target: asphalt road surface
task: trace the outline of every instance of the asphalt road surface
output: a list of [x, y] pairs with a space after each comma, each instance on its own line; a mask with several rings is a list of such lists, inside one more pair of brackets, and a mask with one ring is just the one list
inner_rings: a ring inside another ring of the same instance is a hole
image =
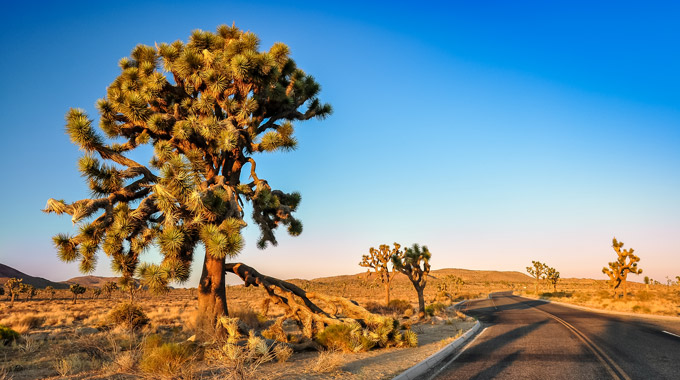
[[596, 313], [514, 296], [507, 293], [495, 293], [489, 299], [470, 301], [460, 307], [470, 315], [477, 317], [482, 323], [483, 331], [463, 349], [443, 361], [441, 365], [425, 375], [423, 379], [618, 379], [680, 379], [680, 320], [661, 320]]

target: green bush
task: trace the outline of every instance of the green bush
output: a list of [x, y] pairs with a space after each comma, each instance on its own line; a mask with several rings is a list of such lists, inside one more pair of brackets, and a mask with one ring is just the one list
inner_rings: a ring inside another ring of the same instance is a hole
[[334, 324], [327, 327], [322, 331], [317, 334], [316, 339], [318, 344], [330, 349], [336, 349], [348, 352], [352, 352], [354, 348], [351, 335], [352, 329], [349, 325], [341, 324]]
[[3, 325], [0, 325], [0, 343], [7, 344], [17, 340], [20, 338], [20, 334], [8, 327]]
[[108, 317], [109, 322], [113, 324], [122, 326], [128, 329], [133, 330], [140, 329], [149, 323], [149, 319], [140, 307], [134, 304], [126, 303], [122, 303], [115, 307], [110, 313]]

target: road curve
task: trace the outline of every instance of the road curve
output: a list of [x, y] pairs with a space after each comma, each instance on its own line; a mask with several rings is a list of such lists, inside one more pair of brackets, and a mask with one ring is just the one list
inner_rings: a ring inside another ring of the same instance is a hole
[[460, 307], [470, 315], [477, 317], [482, 322], [484, 330], [466, 347], [454, 357], [443, 361], [442, 365], [421, 378], [425, 379], [615, 379], [620, 380], [643, 379], [680, 379], [680, 321], [648, 319], [639, 317], [602, 314], [515, 296], [508, 293], [494, 293], [489, 299], [470, 301]]

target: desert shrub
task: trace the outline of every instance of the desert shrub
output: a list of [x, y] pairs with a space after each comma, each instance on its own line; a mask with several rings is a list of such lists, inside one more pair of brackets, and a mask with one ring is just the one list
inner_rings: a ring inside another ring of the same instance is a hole
[[645, 301], [650, 301], [653, 297], [651, 293], [647, 291], [642, 291], [637, 293], [637, 299], [644, 302]]
[[115, 307], [108, 315], [108, 321], [113, 324], [122, 326], [128, 329], [133, 330], [140, 329], [149, 323], [149, 319], [140, 307], [134, 304], [128, 303], [122, 303]]
[[191, 371], [192, 354], [190, 346], [176, 343], [163, 343], [158, 346], [148, 345], [144, 350], [138, 367], [145, 373], [161, 378], [177, 378], [183, 374]]
[[317, 334], [316, 339], [317, 343], [331, 350], [340, 350], [348, 352], [352, 352], [355, 348], [352, 339], [352, 334], [351, 336], [352, 329], [349, 325], [343, 324], [334, 324], [327, 327], [322, 331]]
[[267, 319], [263, 314], [250, 309], [232, 308], [229, 313], [231, 318], [238, 318], [242, 322], [246, 324], [249, 329], [259, 329], [263, 327], [267, 320]]
[[430, 315], [431, 316], [440, 312], [446, 309], [446, 305], [442, 303], [438, 302], [437, 303], [433, 303], [426, 306], [425, 309], [426, 314]]
[[400, 315], [405, 313], [408, 310], [412, 309], [410, 302], [405, 300], [396, 299], [390, 301], [387, 306], [376, 302], [369, 302], [364, 306], [367, 310], [373, 313], [387, 315], [391, 315], [396, 314]]
[[291, 348], [287, 346], [278, 344], [274, 349], [274, 354], [278, 362], [283, 363], [283, 362], [287, 362], [290, 357], [292, 356], [293, 352], [292, 348]]
[[318, 356], [316, 361], [312, 362], [310, 368], [313, 372], [320, 373], [325, 373], [334, 371], [338, 369], [342, 363], [342, 355], [338, 352], [330, 350], [332, 351], [324, 351], [320, 352]]
[[8, 327], [3, 325], [0, 325], [0, 343], [7, 344], [17, 340], [20, 338], [20, 334]]

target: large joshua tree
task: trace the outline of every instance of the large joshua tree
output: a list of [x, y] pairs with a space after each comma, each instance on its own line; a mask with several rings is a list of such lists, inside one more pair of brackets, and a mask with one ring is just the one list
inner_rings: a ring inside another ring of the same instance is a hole
[[533, 277], [535, 278], [535, 293], [538, 294], [538, 287], [540, 281], [546, 278], [546, 273], [549, 267], [545, 264], [538, 261], [532, 261], [532, 266], [526, 267], [527, 272]]
[[[66, 262], [79, 261], [81, 272], [93, 271], [100, 250], [112, 259], [114, 270], [129, 281], [136, 273], [147, 278], [147, 282], [162, 286], [171, 281], [187, 281], [196, 246], [204, 247], [202, 272], [198, 288], [199, 317], [206, 323], [228, 314], [225, 295], [225, 260], [235, 256], [243, 249], [244, 203], [251, 202], [253, 219], [260, 229], [259, 249], [278, 244], [273, 231], [280, 225], [286, 226], [289, 234], [296, 236], [302, 232], [302, 223], [292, 216], [300, 201], [300, 194], [273, 189], [268, 182], [257, 175], [255, 158], [258, 153], [292, 150], [296, 147], [293, 122], [327, 117], [332, 109], [317, 98], [320, 88], [316, 81], [296, 66], [285, 44], [276, 43], [267, 51], [260, 51], [257, 35], [231, 26], [219, 26], [217, 32], [193, 31], [188, 43], [178, 42], [153, 46], [139, 45], [132, 50], [131, 56], [120, 61], [121, 74], [108, 87], [106, 96], [98, 101], [99, 125], [105, 136], [98, 132], [84, 111], [72, 108], [66, 115], [66, 130], [72, 142], [86, 153], [78, 162], [80, 172], [86, 178], [93, 197], [70, 203], [50, 198], [44, 211], [70, 215], [79, 228], [75, 235], [59, 234], [53, 238], [59, 257]], [[164, 258], [159, 265], [145, 265], [139, 272], [140, 254], [153, 245], [157, 245]], [[144, 145], [152, 146], [153, 153], [148, 164], [130, 159], [130, 153]]]
[[429, 262], [431, 258], [431, 254], [427, 246], [421, 246], [417, 244], [413, 244], [413, 246], [406, 248], [402, 254], [399, 253], [392, 256], [392, 261], [395, 269], [407, 276], [412, 283], [417, 293], [419, 306], [419, 319], [425, 318], [425, 313], [424, 296], [423, 292], [427, 282], [427, 278], [431, 268]]
[[386, 244], [380, 245], [378, 249], [371, 247], [369, 250], [369, 255], [363, 255], [362, 260], [359, 264], [360, 266], [368, 268], [367, 272], [370, 277], [372, 269], [377, 274], [385, 289], [385, 301], [386, 305], [389, 305], [390, 299], [390, 286], [395, 274], [395, 269], [393, 265], [391, 272], [389, 266], [393, 255], [401, 256], [402, 254], [400, 245], [395, 242], [393, 248]]
[[617, 255], [617, 260], [608, 263], [608, 267], [603, 267], [602, 272], [608, 275], [610, 283], [615, 292], [618, 287], [622, 284], [623, 299], [627, 298], [627, 287], [626, 285], [628, 273], [637, 274], [642, 274], [642, 269], [637, 267], [640, 258], [634, 254], [634, 250], [632, 248], [625, 250], [622, 249], [624, 242], [618, 242], [616, 238], [613, 238], [612, 247]]

